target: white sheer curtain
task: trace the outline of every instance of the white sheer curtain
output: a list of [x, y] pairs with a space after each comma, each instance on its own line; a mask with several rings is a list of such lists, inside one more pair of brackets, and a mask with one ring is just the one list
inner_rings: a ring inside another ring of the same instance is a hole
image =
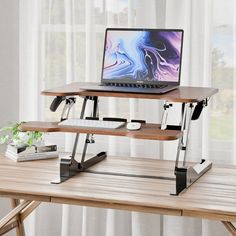
[[[202, 119], [193, 124], [192, 128], [193, 138], [191, 142], [190, 154], [191, 160], [198, 160], [202, 157], [208, 158], [217, 162], [226, 161], [218, 154], [229, 154], [229, 162], [234, 163], [235, 131], [229, 128], [234, 126], [235, 114], [235, 104], [234, 100], [235, 92], [235, 43], [235, 4], [233, 0], [224, 1], [220, 0], [128, 0], [20, 0], [20, 53], [21, 57], [20, 90], [21, 98], [20, 102], [21, 120], [38, 119], [44, 119], [49, 120], [58, 119], [60, 112], [50, 113], [48, 108], [52, 98], [39, 97], [40, 90], [58, 86], [75, 81], [99, 81], [103, 47], [104, 29], [110, 27], [183, 28], [185, 32], [181, 85], [211, 86], [220, 87], [220, 98], [213, 99], [211, 107], [203, 115]], [[43, 204], [27, 222], [27, 236], [47, 235], [116, 236], [201, 235], [205, 236], [216, 235], [228, 235], [220, 223], [205, 220], [154, 215], [75, 206]], [[96, 139], [97, 145], [88, 150], [93, 153], [97, 152], [96, 147], [101, 146], [108, 150], [110, 155], [129, 156], [143, 156], [151, 158], [158, 158], [175, 159], [176, 142], [169, 142], [162, 146], [160, 142], [131, 140], [123, 138], [106, 137]], [[161, 105], [158, 101], [132, 100], [127, 102], [122, 99], [114, 99], [100, 99], [100, 112], [103, 116], [112, 115], [130, 118], [138, 118], [145, 119], [151, 122], [160, 122], [160, 116], [158, 109]], [[57, 136], [49, 135], [51, 139], [67, 150], [70, 150], [73, 137], [61, 135]], [[72, 115], [78, 114], [80, 107], [79, 98]], [[172, 117], [174, 123], [176, 118], [174, 110]], [[219, 8], [226, 9], [220, 13]]]

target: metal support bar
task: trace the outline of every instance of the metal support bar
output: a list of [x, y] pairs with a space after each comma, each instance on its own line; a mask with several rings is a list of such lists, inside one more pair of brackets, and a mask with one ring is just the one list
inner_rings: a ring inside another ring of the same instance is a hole
[[[189, 137], [191, 122], [192, 120], [196, 120], [199, 116], [202, 110], [200, 106], [204, 106], [208, 103], [204, 101], [197, 104], [193, 111], [194, 106], [192, 103], [188, 104], [186, 103], [182, 103], [182, 107], [181, 118], [179, 127], [175, 126], [167, 125], [170, 129], [178, 129], [182, 131], [183, 135], [179, 140], [178, 144], [175, 164], [176, 186], [176, 191], [173, 195], [178, 195], [186, 189], [196, 181], [212, 167], [212, 163], [203, 159], [202, 159], [200, 163], [193, 166], [186, 166], [186, 163], [188, 151]], [[180, 152], [183, 151], [184, 155], [183, 160], [181, 167], [179, 167]], [[195, 115], [193, 114], [195, 111]]]
[[[184, 103], [182, 105], [182, 109], [180, 125], [181, 129], [179, 129], [183, 132], [183, 136], [179, 139], [177, 150], [176, 160], [175, 164], [176, 186], [176, 191], [173, 195], [178, 195], [196, 181], [212, 167], [212, 163], [203, 159], [202, 159], [200, 163], [195, 165], [196, 166], [186, 166], [187, 155], [188, 153], [189, 136], [191, 124], [191, 121], [196, 119], [194, 119], [193, 118], [193, 111], [194, 105], [191, 103], [188, 105]], [[183, 151], [184, 153], [183, 162], [180, 168], [179, 166], [180, 152]], [[200, 106], [202, 106], [207, 103], [202, 103], [199, 105], [199, 102], [196, 106]], [[195, 118], [198, 116], [199, 118], [199, 114], [195, 114]], [[195, 107], [194, 111], [196, 111], [196, 107]], [[201, 109], [199, 107], [197, 109]]]
[[[75, 139], [72, 153], [71, 158], [71, 159], [75, 159], [76, 152], [79, 138], [79, 133], [76, 133], [76, 135]], [[88, 98], [89, 97], [84, 97], [83, 103], [80, 116], [80, 119], [83, 119], [84, 117], [84, 115], [85, 111]]]
[[236, 229], [234, 225], [230, 222], [224, 221], [222, 221], [222, 222], [225, 227], [232, 235], [232, 236], [236, 236]]
[[[193, 115], [193, 104], [182, 103], [181, 112], [181, 118], [179, 126], [175, 125], [167, 125], [167, 120], [168, 110], [170, 106], [166, 103], [164, 105], [164, 113], [162, 119], [162, 128], [175, 129], [181, 130], [183, 132], [183, 136], [179, 139], [177, 150], [175, 165], [176, 185], [176, 192], [172, 195], [177, 195], [181, 193], [183, 190], [187, 188], [205, 173], [211, 168], [212, 164], [211, 162], [208, 162], [204, 160], [201, 160], [201, 163], [194, 166], [187, 167], [186, 164], [188, 147], [190, 127]], [[180, 168], [179, 165], [180, 154], [182, 150], [184, 152], [183, 163]]]
[[188, 107], [187, 106], [187, 105], [183, 103], [182, 106], [182, 112], [180, 125], [181, 129], [179, 129], [183, 132], [184, 132], [182, 137], [179, 139], [176, 158], [175, 168], [178, 168], [179, 162], [180, 151], [184, 151], [184, 153], [183, 166], [187, 165], [186, 164], [188, 145], [189, 136], [191, 121], [193, 106], [194, 105], [190, 103]]
[[[88, 141], [91, 134], [86, 134], [86, 136], [83, 150], [81, 160], [81, 164], [83, 164], [85, 159], [86, 154], [88, 145], [88, 143], [91, 143]], [[92, 116], [93, 118], [97, 117], [98, 103], [98, 99], [97, 97], [93, 97], [94, 104], [93, 105], [93, 109]]]
[[90, 134], [86, 134], [86, 136], [83, 149], [81, 160], [81, 164], [83, 164], [85, 159], [86, 154], [88, 145], [88, 141], [86, 140], [89, 140]]
[[74, 97], [68, 97], [70, 98], [66, 98], [65, 106], [64, 106], [61, 117], [61, 121], [68, 119], [69, 114], [71, 109], [75, 103], [76, 102], [76, 98]]
[[161, 130], [163, 130], [167, 128], [167, 124], [168, 114], [169, 108], [172, 107], [172, 104], [167, 102], [165, 102], [163, 106], [164, 110], [162, 117], [161, 124]]
[[202, 158], [201, 162], [193, 166], [177, 168], [175, 168], [176, 182], [176, 192], [170, 195], [178, 195], [184, 190], [194, 183], [212, 167], [212, 163], [203, 159]]
[[[181, 131], [184, 132], [186, 120], [186, 112], [187, 114], [186, 104], [184, 103], [182, 103], [181, 121], [180, 122]], [[177, 168], [179, 163], [179, 160], [180, 152], [182, 149], [184, 145], [184, 137], [182, 136], [179, 140], [178, 144], [176, 157], [175, 168]]]
[[99, 153], [95, 156], [83, 162], [85, 163], [81, 164], [81, 171], [84, 171], [95, 164], [103, 160], [107, 157], [107, 153], [105, 152], [101, 152]]
[[[184, 146], [184, 151], [185, 151], [184, 153], [183, 166], [187, 165], [186, 164], [187, 155], [188, 149], [189, 135], [190, 131], [191, 119], [193, 111], [193, 104], [190, 104], [189, 107], [189, 113], [188, 124], [185, 125], [187, 125], [186, 130], [187, 128], [186, 134], [186, 138]], [[185, 121], [187, 120], [186, 118]]]
[[54, 180], [50, 183], [54, 184], [58, 184], [63, 182], [74, 176], [78, 173], [80, 172], [84, 172], [86, 169], [99, 162], [105, 159], [107, 156], [106, 152], [100, 152], [95, 156], [83, 162], [83, 164], [78, 162], [75, 160], [71, 160], [71, 158], [65, 158], [61, 159], [60, 168], [60, 177], [55, 180]]

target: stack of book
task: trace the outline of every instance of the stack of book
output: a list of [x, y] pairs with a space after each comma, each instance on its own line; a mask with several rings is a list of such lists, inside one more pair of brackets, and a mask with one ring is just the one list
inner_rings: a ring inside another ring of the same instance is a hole
[[28, 145], [21, 146], [17, 146], [8, 144], [5, 155], [15, 161], [19, 162], [24, 161], [39, 160], [44, 159], [57, 158], [58, 156], [57, 145], [53, 145], [35, 146], [26, 146]]

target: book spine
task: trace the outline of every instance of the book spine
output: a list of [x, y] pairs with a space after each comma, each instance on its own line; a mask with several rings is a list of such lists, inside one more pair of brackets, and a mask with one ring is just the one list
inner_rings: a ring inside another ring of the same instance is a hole
[[20, 156], [12, 152], [8, 151], [4, 154], [11, 159], [16, 161], [18, 162], [23, 161], [38, 160], [42, 159], [57, 158], [59, 155], [57, 151], [51, 152], [37, 153], [31, 154], [27, 154]]
[[36, 147], [36, 151], [37, 153], [46, 152], [50, 152], [57, 151], [57, 145], [48, 145], [46, 146], [38, 146]]
[[7, 147], [7, 151], [11, 152], [13, 154], [20, 156], [28, 155], [29, 154], [34, 155], [35, 153], [39, 153], [52, 152], [57, 151], [57, 145], [38, 146], [38, 147], [33, 146], [29, 147], [19, 147], [8, 145]]
[[18, 154], [26, 150], [28, 146], [21, 146], [19, 147], [11, 145], [8, 145], [7, 148], [7, 150], [11, 150], [9, 151], [16, 153], [14, 154]]
[[20, 158], [28, 158], [32, 157], [39, 158], [37, 157], [47, 156], [54, 155], [56, 153], [58, 156], [58, 152], [56, 151], [51, 152], [53, 151], [49, 152], [47, 152], [33, 153], [32, 154], [28, 153], [23, 155], [24, 154], [20, 155], [16, 155]]
[[27, 156], [31, 156], [32, 154], [32, 156], [36, 154], [36, 152], [31, 151], [33, 152], [29, 152], [15, 153], [15, 152], [8, 149], [7, 150], [6, 152], [12, 154], [10, 155], [15, 155], [16, 157]]
[[18, 162], [25, 161], [42, 160], [45, 159], [57, 158], [58, 157], [58, 153], [56, 152], [51, 152], [49, 153], [44, 154], [46, 153], [43, 154], [45, 155], [40, 154], [42, 155], [32, 156], [28, 157], [30, 156], [27, 156], [19, 157], [17, 160]]

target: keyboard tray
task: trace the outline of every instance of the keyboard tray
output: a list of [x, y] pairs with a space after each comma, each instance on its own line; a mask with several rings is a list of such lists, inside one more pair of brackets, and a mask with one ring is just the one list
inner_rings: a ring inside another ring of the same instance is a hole
[[161, 140], [174, 140], [179, 139], [183, 135], [182, 131], [176, 130], [161, 130], [160, 128], [160, 124], [154, 124], [148, 123], [142, 124], [141, 128], [140, 130], [132, 131], [126, 129], [126, 125], [120, 128], [116, 129], [103, 129], [75, 127], [71, 126], [64, 127], [58, 126], [58, 122], [43, 122], [33, 121], [31, 122], [27, 122], [22, 124], [21, 127], [22, 131], [30, 131], [53, 132], [60, 132], [83, 133], [88, 133], [101, 135], [122, 136], [126, 136], [132, 138], [138, 139]]

